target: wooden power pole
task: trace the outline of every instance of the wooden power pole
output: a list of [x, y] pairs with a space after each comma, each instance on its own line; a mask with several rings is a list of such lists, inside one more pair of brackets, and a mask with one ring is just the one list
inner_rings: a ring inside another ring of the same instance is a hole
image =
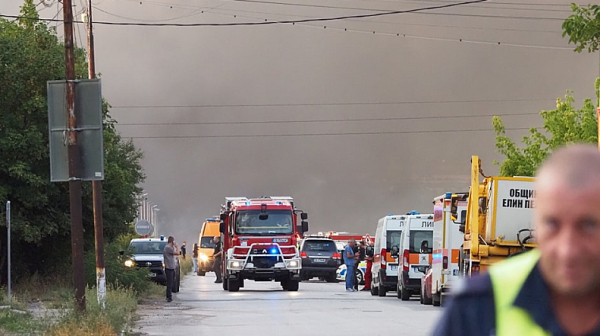
[[77, 142], [77, 122], [75, 110], [75, 70], [73, 36], [73, 13], [71, 0], [63, 0], [64, 41], [65, 49], [66, 81], [66, 95], [68, 127], [68, 159], [71, 229], [73, 282], [75, 291], [76, 308], [80, 311], [85, 311], [85, 295], [83, 245], [82, 208], [80, 168], [81, 164], [81, 157], [79, 148]]
[[[103, 221], [102, 210], [102, 186], [99, 180], [92, 181], [93, 205], [94, 228], [95, 234], [96, 278], [97, 292], [97, 298], [102, 307], [105, 307], [106, 291], [106, 279], [104, 261]], [[87, 9], [87, 46], [88, 68], [88, 74], [90, 80], [96, 78], [93, 28], [92, 11], [92, 1], [88, 0]]]

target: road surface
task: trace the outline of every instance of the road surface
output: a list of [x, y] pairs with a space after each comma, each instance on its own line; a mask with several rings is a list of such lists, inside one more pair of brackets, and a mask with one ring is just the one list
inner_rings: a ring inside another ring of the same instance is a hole
[[420, 304], [417, 296], [407, 303], [397, 299], [395, 293], [388, 293], [387, 297], [372, 296], [369, 292], [346, 292], [344, 283], [301, 282], [299, 292], [289, 292], [281, 290], [280, 283], [245, 281], [246, 287], [235, 293], [224, 291], [221, 284], [214, 284], [214, 273], [209, 273], [204, 278], [190, 273], [183, 280], [180, 293], [174, 295], [174, 302], [157, 301], [144, 304], [139, 308], [140, 319], [137, 323], [135, 330], [138, 335], [162, 335], [176, 336], [205, 335], [209, 336], [224, 335], [263, 336], [267, 335], [314, 336], [360, 335], [364, 330], [368, 336], [409, 335], [413, 336], [426, 335], [430, 333], [441, 313], [440, 307], [425, 306]]

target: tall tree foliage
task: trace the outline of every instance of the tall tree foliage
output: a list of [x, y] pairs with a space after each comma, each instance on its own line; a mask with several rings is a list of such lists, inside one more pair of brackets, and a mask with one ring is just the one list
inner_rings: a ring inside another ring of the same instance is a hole
[[[557, 99], [556, 109], [542, 112], [540, 113], [544, 121], [543, 126], [543, 132], [536, 128], [531, 128], [528, 136], [522, 137], [523, 147], [519, 147], [513, 140], [506, 136], [504, 124], [500, 117], [493, 117], [493, 124], [496, 134], [496, 147], [506, 158], [500, 165], [500, 175], [505, 176], [533, 176], [539, 166], [553, 150], [570, 143], [597, 143], [598, 135], [596, 109], [591, 99], [585, 99], [581, 108], [577, 109], [574, 105], [575, 101], [571, 92], [567, 92], [564, 98]], [[600, 97], [599, 87], [600, 83], [600, 77], [595, 82], [596, 96]]]
[[572, 4], [572, 8], [573, 14], [571, 15], [564, 21], [562, 26], [563, 32], [562, 37], [569, 36], [569, 43], [576, 44], [575, 51], [579, 52], [586, 50], [589, 52], [594, 52], [599, 49], [600, 41], [600, 5], [595, 4], [586, 6], [579, 6], [576, 4]]
[[[48, 126], [46, 92], [47, 80], [65, 79], [64, 47], [57, 37], [56, 31], [43, 22], [24, 18], [14, 21], [0, 19], [0, 202], [12, 201], [12, 239], [17, 261], [13, 264], [34, 271], [51, 267], [56, 260], [68, 260], [70, 254], [69, 241], [70, 227], [68, 183], [50, 183]], [[104, 103], [104, 116], [105, 180], [103, 184], [105, 238], [109, 240], [122, 233], [129, 232], [137, 209], [137, 197], [141, 191], [138, 186], [145, 178], [140, 161], [143, 154], [129, 141], [124, 141], [115, 130], [115, 121], [109, 115], [109, 105]], [[93, 246], [93, 227], [91, 193], [90, 183], [83, 183], [84, 215], [84, 228], [87, 248]], [[76, 48], [75, 54], [77, 78], [87, 78], [85, 52], [82, 48]], [[21, 9], [22, 17], [39, 18], [32, 0], [26, 0]], [[4, 274], [5, 249], [0, 246], [0, 280]], [[0, 245], [6, 242], [5, 230], [0, 230]], [[4, 206], [1, 206], [0, 213], [4, 218]]]

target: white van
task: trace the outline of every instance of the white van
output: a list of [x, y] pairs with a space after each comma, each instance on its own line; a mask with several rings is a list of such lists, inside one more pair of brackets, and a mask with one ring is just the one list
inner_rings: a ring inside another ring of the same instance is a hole
[[[464, 228], [461, 229], [465, 221], [467, 209], [468, 193], [447, 193], [434, 199], [434, 218], [433, 257], [431, 275], [431, 298], [434, 306], [440, 306], [443, 300], [443, 296], [447, 295], [453, 282], [457, 281], [459, 277], [459, 268], [460, 250], [464, 240], [463, 234]], [[451, 206], [456, 206], [456, 211], [458, 218], [453, 219], [451, 213]]]
[[371, 293], [373, 295], [385, 296], [388, 290], [393, 290], [396, 288], [398, 276], [398, 261], [397, 257], [391, 257], [392, 246], [398, 248], [400, 243], [400, 239], [404, 225], [405, 216], [399, 215], [389, 215], [379, 219], [375, 236], [374, 253], [371, 271], [372, 276]]
[[400, 257], [400, 262], [396, 287], [397, 296], [404, 301], [409, 300], [410, 296], [420, 294], [421, 286], [421, 279], [429, 267], [432, 260], [434, 220], [433, 214], [421, 214], [412, 212], [406, 216], [404, 229], [402, 233], [399, 247], [393, 249], [392, 255]]

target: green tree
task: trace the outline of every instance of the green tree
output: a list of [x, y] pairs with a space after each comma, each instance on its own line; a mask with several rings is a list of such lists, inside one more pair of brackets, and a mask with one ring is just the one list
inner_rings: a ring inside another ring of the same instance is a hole
[[[522, 137], [523, 147], [519, 147], [513, 140], [506, 135], [506, 130], [503, 122], [499, 116], [493, 117], [493, 126], [496, 133], [496, 145], [498, 152], [507, 157], [500, 165], [500, 175], [505, 176], [533, 176], [539, 166], [553, 150], [570, 143], [597, 143], [598, 135], [596, 109], [591, 99], [585, 99], [581, 108], [577, 109], [573, 106], [575, 101], [571, 92], [567, 91], [566, 97], [557, 99], [556, 109], [542, 112], [540, 113], [544, 121], [543, 126], [543, 132], [536, 128], [530, 128], [528, 136]], [[600, 98], [599, 88], [600, 84], [600, 77], [595, 82], [596, 94]]]
[[562, 26], [563, 32], [562, 37], [569, 36], [569, 43], [572, 43], [576, 45], [575, 51], [580, 52], [586, 49], [590, 52], [594, 52], [599, 49], [600, 37], [600, 5], [579, 6], [575, 4], [572, 4], [572, 10], [574, 14], [571, 15], [564, 21]]
[[[4, 219], [4, 203], [10, 199], [12, 206], [12, 239], [16, 260], [14, 265], [30, 272], [50, 268], [59, 260], [69, 261], [70, 249], [70, 228], [68, 183], [50, 183], [48, 126], [46, 92], [46, 81], [65, 78], [64, 46], [57, 36], [56, 31], [45, 23], [34, 19], [39, 18], [32, 0], [26, 0], [20, 11], [25, 18], [14, 21], [0, 19], [0, 200], [0, 214]], [[115, 130], [116, 121], [109, 116], [109, 105], [104, 103], [104, 114], [105, 180], [103, 184], [105, 238], [109, 241], [120, 234], [130, 232], [137, 207], [137, 198], [141, 191], [138, 186], [145, 178], [140, 161], [143, 154], [129, 141], [124, 141]], [[83, 183], [85, 240], [87, 247], [93, 246], [93, 226], [91, 192], [90, 183]], [[76, 74], [77, 78], [87, 78], [85, 51], [80, 48], [75, 48]], [[5, 254], [0, 252], [0, 282], [3, 277]], [[5, 230], [0, 230], [0, 250], [4, 251]]]

